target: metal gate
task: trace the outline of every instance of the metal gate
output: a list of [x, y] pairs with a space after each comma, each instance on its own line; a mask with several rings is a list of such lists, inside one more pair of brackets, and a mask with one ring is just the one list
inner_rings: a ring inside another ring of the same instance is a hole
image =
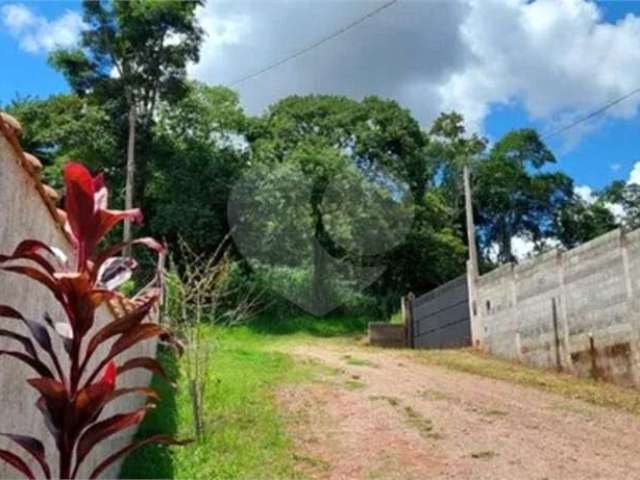
[[450, 348], [471, 346], [471, 332], [469, 310], [469, 297], [467, 279], [465, 274], [411, 301], [411, 322], [410, 335], [412, 339], [411, 345], [415, 348]]

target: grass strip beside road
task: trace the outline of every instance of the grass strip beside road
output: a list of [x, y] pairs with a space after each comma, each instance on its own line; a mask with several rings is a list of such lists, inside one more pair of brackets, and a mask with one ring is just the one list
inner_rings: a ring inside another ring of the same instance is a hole
[[604, 382], [581, 378], [568, 374], [525, 365], [515, 362], [499, 359], [471, 349], [457, 350], [432, 350], [416, 351], [414, 358], [425, 363], [439, 366], [454, 370], [533, 387], [541, 390], [584, 401], [594, 405], [622, 410], [640, 416], [640, 392], [631, 388], [627, 388]]

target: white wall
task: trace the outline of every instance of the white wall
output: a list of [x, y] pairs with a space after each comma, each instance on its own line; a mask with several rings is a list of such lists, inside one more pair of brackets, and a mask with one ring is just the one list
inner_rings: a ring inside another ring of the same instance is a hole
[[[36, 189], [36, 182], [19, 164], [18, 158], [5, 138], [0, 133], [0, 253], [10, 254], [21, 240], [31, 238], [40, 240], [69, 252], [70, 246]], [[41, 416], [34, 406], [37, 398], [34, 390], [26, 384], [25, 380], [36, 375], [16, 361], [3, 356], [0, 365], [1, 404], [0, 415], [0, 431], [29, 434], [44, 440], [49, 461], [53, 471], [57, 471], [57, 453], [45, 427]], [[0, 271], [0, 303], [12, 306], [29, 318], [41, 319], [45, 311], [54, 317], [62, 318], [59, 306], [48, 291], [26, 278]], [[109, 453], [125, 443], [133, 432], [129, 432], [125, 437], [106, 441], [92, 452], [80, 474], [88, 475], [93, 467]], [[148, 385], [151, 376], [145, 371], [137, 370], [123, 375], [122, 385]], [[127, 411], [140, 406], [139, 399], [128, 396], [119, 401], [117, 411]], [[148, 342], [126, 356], [154, 355], [156, 346], [154, 342]], [[18, 476], [15, 471], [0, 461], [0, 478], [14, 478]], [[0, 328], [21, 330], [22, 326], [0, 317]], [[97, 324], [102, 325], [111, 319], [111, 315], [105, 307], [98, 315]], [[0, 349], [15, 348], [15, 342], [0, 337]], [[117, 465], [104, 476], [116, 477], [119, 469]], [[6, 448], [11, 444], [0, 438], [0, 448]], [[102, 416], [114, 413], [113, 407]], [[35, 472], [41, 471], [30, 462]], [[62, 346], [56, 345], [59, 353]]]
[[[478, 278], [476, 286], [476, 314], [472, 319], [474, 334], [484, 349], [496, 355], [554, 368], [559, 364], [563, 369], [585, 376], [592, 376], [595, 358], [596, 374], [623, 384], [640, 386], [639, 336], [640, 330], [640, 311], [637, 297], [640, 292], [640, 230], [626, 234], [618, 229], [572, 250], [564, 252], [555, 250], [518, 265], [507, 265]], [[593, 338], [593, 349], [589, 338]]]

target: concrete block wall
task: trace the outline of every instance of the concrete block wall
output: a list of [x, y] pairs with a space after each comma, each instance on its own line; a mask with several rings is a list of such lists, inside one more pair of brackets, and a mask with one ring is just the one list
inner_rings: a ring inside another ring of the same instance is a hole
[[[58, 247], [70, 254], [71, 247], [37, 189], [37, 180], [23, 168], [14, 147], [0, 133], [0, 253], [10, 253], [24, 238], [33, 238]], [[0, 366], [1, 406], [0, 431], [32, 435], [44, 441], [48, 459], [55, 475], [57, 471], [56, 448], [35, 405], [37, 397], [34, 389], [28, 386], [25, 380], [36, 376], [34, 372], [16, 361], [3, 357]], [[40, 320], [47, 311], [54, 319], [64, 318], [58, 304], [46, 289], [25, 278], [0, 271], [0, 303], [12, 306], [29, 318]], [[135, 432], [130, 429], [126, 434], [114, 437], [100, 444], [89, 456], [80, 472], [80, 478], [86, 478], [99, 461], [123, 446]], [[119, 387], [149, 385], [150, 375], [142, 369], [125, 373], [119, 380]], [[112, 405], [103, 413], [105, 417], [118, 412], [129, 411], [142, 406], [138, 397], [129, 395]], [[155, 342], [147, 342], [117, 359], [123, 361], [134, 356], [155, 355]], [[0, 478], [15, 478], [20, 475], [0, 460]], [[26, 334], [22, 326], [0, 317], [0, 328], [7, 328]], [[111, 320], [111, 314], [106, 307], [99, 312], [96, 328]], [[4, 338], [0, 338], [0, 349], [15, 349], [15, 342]], [[107, 478], [118, 477], [119, 464], [102, 475]], [[6, 439], [0, 439], [0, 449], [8, 448], [15, 449]], [[63, 352], [60, 343], [56, 341], [55, 346], [58, 352]], [[34, 471], [40, 474], [38, 467], [30, 461]]]
[[558, 368], [581, 375], [607, 379], [626, 385], [640, 386], [640, 303], [637, 298], [640, 293], [640, 231], [626, 233], [616, 230], [567, 252], [555, 250], [518, 265], [506, 265], [477, 279], [475, 283], [472, 312], [472, 328], [475, 344], [496, 355], [545, 367]]
[[401, 348], [406, 346], [406, 332], [404, 324], [392, 324], [385, 322], [370, 322], [368, 326], [368, 336], [369, 344], [373, 346], [392, 348]]

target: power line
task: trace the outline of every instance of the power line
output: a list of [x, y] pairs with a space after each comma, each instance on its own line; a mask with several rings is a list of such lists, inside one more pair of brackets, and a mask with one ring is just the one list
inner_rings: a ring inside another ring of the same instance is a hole
[[328, 42], [345, 33], [398, 2], [400, 0], [392, 0], [373, 10], [361, 17], [348, 24], [331, 34], [317, 41], [298, 51], [287, 56], [282, 59], [255, 72], [242, 77], [230, 83], [230, 86], [234, 86], [254, 78], [278, 67]]
[[612, 107], [635, 95], [640, 92], [640, 88], [637, 88], [632, 91], [608, 103], [602, 107], [570, 123], [542, 136], [543, 139], [547, 139], [571, 129], [578, 125], [591, 119], [603, 113]]

